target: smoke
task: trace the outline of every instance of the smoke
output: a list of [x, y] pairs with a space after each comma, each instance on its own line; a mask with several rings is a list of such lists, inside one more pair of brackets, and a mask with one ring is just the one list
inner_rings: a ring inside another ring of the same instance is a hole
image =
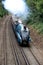
[[8, 11], [14, 15], [18, 15], [16, 16], [20, 17], [24, 19], [27, 19], [29, 11], [29, 9], [25, 1], [26, 0], [6, 0], [1, 2], [3, 3], [1, 4], [4, 4], [4, 8], [8, 10]]

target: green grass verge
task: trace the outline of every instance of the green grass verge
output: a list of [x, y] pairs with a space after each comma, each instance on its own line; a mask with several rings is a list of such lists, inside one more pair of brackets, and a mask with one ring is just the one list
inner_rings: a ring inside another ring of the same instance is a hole
[[38, 22], [34, 23], [30, 22], [28, 25], [33, 27], [35, 30], [36, 28], [36, 30], [39, 34], [43, 34], [43, 23], [42, 22]]

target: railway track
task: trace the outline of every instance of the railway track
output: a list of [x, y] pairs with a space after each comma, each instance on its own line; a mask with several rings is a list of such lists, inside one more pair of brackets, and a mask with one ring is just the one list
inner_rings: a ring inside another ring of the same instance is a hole
[[[23, 48], [19, 46], [16, 40], [13, 32], [11, 27], [11, 23], [9, 23], [9, 27], [10, 25], [9, 29], [10, 27], [11, 31], [9, 31], [10, 35], [9, 33], [10, 37], [9, 36], [11, 43], [10, 41], [11, 45], [10, 43], [12, 49], [12, 53], [14, 57], [15, 63], [17, 65], [41, 65], [37, 59], [29, 48]], [[28, 55], [29, 53], [29, 57]]]
[[[11, 20], [10, 20], [10, 17], [7, 18], [6, 22], [5, 21], [4, 28], [3, 28], [4, 30], [3, 30], [2, 55], [1, 56], [2, 56], [2, 59], [0, 65], [43, 65], [43, 64], [40, 63], [39, 60], [37, 60], [36, 56], [35, 56], [35, 54], [33, 53], [32, 48], [28, 48], [28, 47], [21, 47], [21, 46], [20, 47], [16, 39], [13, 30], [12, 31]], [[11, 56], [9, 57], [9, 56]], [[11, 58], [10, 58], [11, 57]], [[13, 62], [12, 62], [13, 61]]]
[[35, 56], [31, 50], [32, 49], [26, 48], [27, 49], [23, 48], [22, 51], [22, 53], [23, 51], [26, 56], [30, 64], [31, 65], [42, 65], [40, 63]]
[[[29, 65], [29, 62], [25, 61], [23, 56], [23, 57], [19, 48], [17, 44], [17, 42], [15, 38], [14, 35], [11, 34], [14, 34], [11, 27], [8, 28], [11, 28], [11, 31], [9, 32], [10, 33], [10, 41], [11, 41], [11, 44], [10, 44], [13, 52], [12, 52], [16, 63], [17, 63], [17, 65], [27, 65], [28, 64]], [[9, 26], [11, 26], [10, 24]], [[11, 31], [12, 31], [12, 32]], [[14, 39], [15, 39], [15, 40]]]

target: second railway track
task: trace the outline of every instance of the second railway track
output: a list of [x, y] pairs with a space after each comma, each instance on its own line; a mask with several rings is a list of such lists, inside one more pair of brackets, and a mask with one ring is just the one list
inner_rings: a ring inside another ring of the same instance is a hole
[[7, 49], [6, 38], [6, 30], [7, 26], [6, 28], [7, 22], [7, 18], [6, 21], [4, 25], [3, 34], [3, 38], [2, 49], [2, 57], [1, 64], [3, 65], [7, 65]]

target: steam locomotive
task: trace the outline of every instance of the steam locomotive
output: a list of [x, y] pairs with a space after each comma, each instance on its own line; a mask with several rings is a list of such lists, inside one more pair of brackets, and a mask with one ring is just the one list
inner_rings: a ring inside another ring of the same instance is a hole
[[24, 45], [30, 45], [29, 41], [30, 42], [31, 41], [30, 34], [30, 30], [21, 22], [22, 21], [17, 19], [13, 22], [12, 23], [12, 27], [16, 37], [18, 42], [19, 42], [20, 45], [26, 44]]

